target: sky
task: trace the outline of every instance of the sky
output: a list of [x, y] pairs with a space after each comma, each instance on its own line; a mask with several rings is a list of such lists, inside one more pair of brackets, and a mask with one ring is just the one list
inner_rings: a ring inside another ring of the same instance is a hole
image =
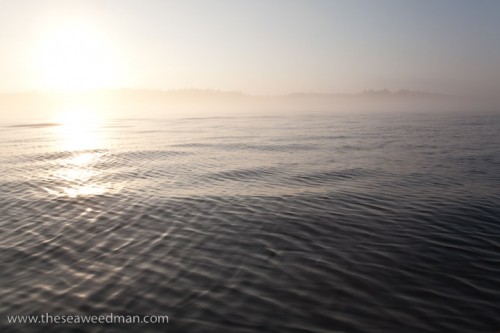
[[500, 91], [500, 0], [424, 0], [255, 0], [251, 1], [231, 0], [103, 0], [87, 1], [0, 0], [0, 92], [42, 90], [66, 91], [107, 88], [182, 89], [216, 89], [259, 94], [277, 94], [297, 92], [327, 92], [352, 93], [370, 89], [406, 89], [448, 93]]

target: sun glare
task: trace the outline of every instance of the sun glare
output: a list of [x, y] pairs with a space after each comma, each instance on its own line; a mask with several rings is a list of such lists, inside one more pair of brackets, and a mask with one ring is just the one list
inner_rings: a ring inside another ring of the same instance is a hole
[[99, 113], [91, 108], [79, 107], [73, 107], [62, 112], [54, 120], [61, 125], [56, 127], [54, 142], [57, 146], [57, 150], [70, 153], [68, 157], [58, 161], [56, 168], [50, 170], [51, 176], [57, 179], [54, 186], [44, 188], [48, 193], [60, 197], [67, 197], [92, 196], [104, 194], [109, 190], [109, 184], [104, 183], [101, 178], [103, 171], [96, 166], [105, 154], [106, 141], [105, 134], [102, 130], [103, 120], [99, 117]]
[[96, 113], [86, 109], [74, 109], [72, 110], [64, 111], [56, 118], [56, 122], [61, 125], [59, 129], [59, 142], [65, 150], [69, 150], [73, 151], [99, 148], [103, 144], [101, 134], [99, 128], [102, 124], [102, 120]]
[[60, 114], [56, 122], [59, 123], [65, 131], [70, 132], [87, 132], [96, 129], [100, 124], [100, 120], [98, 116], [94, 113], [90, 111], [83, 109], [73, 109], [75, 110], [66, 111]]
[[67, 22], [56, 25], [47, 31], [41, 39], [37, 58], [39, 65], [42, 86], [44, 90], [66, 91], [75, 91], [113, 87], [115, 77], [114, 72], [113, 51], [110, 43], [106, 41], [102, 33], [90, 25], [80, 22]]

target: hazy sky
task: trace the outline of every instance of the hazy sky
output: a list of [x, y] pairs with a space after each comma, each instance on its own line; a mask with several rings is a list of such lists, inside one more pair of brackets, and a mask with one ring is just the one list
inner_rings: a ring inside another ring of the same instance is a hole
[[500, 87], [500, 1], [496, 0], [376, 0], [333, 0], [329, 1], [259, 0], [248, 1], [226, 0], [173, 1], [161, 0], [114, 0], [84, 1], [0, 0], [0, 91], [121, 87], [171, 89], [178, 88], [201, 88], [244, 91], [251, 93], [278, 93], [304, 91], [333, 92], [355, 92], [370, 88], [415, 89], [444, 92], [470, 90], [491, 90]]

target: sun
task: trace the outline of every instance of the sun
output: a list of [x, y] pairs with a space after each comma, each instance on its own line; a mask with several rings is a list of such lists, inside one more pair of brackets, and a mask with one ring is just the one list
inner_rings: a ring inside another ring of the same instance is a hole
[[40, 41], [37, 54], [37, 60], [40, 74], [41, 84], [44, 90], [68, 92], [112, 87], [115, 82], [115, 73], [114, 68], [115, 58], [112, 46], [97, 28], [84, 22], [70, 21], [66, 22], [60, 22], [47, 31]]

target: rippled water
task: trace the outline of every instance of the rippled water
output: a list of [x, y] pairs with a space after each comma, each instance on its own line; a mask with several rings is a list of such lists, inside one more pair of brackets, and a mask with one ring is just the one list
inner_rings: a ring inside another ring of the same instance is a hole
[[[0, 131], [0, 288], [1, 332], [131, 331], [218, 332], [496, 332], [500, 331], [500, 117], [491, 115], [387, 115], [345, 116], [322, 115], [113, 121], [94, 129], [60, 127], [53, 124], [5, 124]], [[62, 326], [7, 325], [5, 315], [17, 314], [169, 314], [169, 325], [116, 327], [108, 325]]]

